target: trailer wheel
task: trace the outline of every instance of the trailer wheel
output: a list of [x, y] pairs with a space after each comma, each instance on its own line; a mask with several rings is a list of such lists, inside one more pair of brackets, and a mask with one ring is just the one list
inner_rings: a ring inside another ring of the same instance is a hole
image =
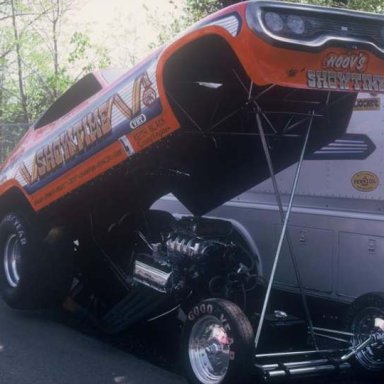
[[54, 233], [43, 239], [36, 227], [18, 214], [11, 213], [5, 216], [0, 224], [0, 292], [5, 302], [11, 307], [19, 309], [41, 309], [61, 302], [68, 291], [73, 275], [72, 268], [73, 264], [71, 243], [60, 233]]
[[[384, 293], [379, 292], [377, 293], [370, 293], [362, 296], [353, 302], [348, 314], [348, 321], [349, 329], [354, 335], [352, 339], [352, 347], [354, 347], [366, 340], [375, 329], [374, 324], [375, 318], [380, 318], [384, 319]], [[356, 354], [353, 360], [353, 364], [357, 371], [366, 377], [368, 376], [372, 379], [376, 379], [380, 377], [384, 374], [384, 346], [382, 345], [366, 347]]]
[[253, 347], [253, 329], [248, 319], [239, 307], [230, 301], [219, 299], [207, 299], [195, 305], [189, 312], [182, 332], [182, 353], [186, 375], [191, 383], [204, 384], [245, 383], [250, 374], [251, 362]]

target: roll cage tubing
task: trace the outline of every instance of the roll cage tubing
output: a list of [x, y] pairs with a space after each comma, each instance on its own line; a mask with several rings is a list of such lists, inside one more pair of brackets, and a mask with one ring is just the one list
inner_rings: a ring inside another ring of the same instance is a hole
[[[290, 116], [284, 130], [288, 136], [293, 136], [289, 132], [300, 124], [307, 122], [307, 127], [296, 169], [288, 204], [285, 212], [283, 205], [281, 194], [278, 187], [271, 155], [267, 140], [271, 136], [279, 134], [268, 117], [268, 111], [264, 111], [258, 103], [258, 99], [272, 90], [277, 85], [271, 85], [256, 94], [252, 96], [254, 85], [251, 79], [249, 87], [244, 83], [234, 69], [234, 75], [247, 95], [247, 99], [243, 107], [250, 107], [255, 116], [256, 133], [231, 132], [235, 135], [254, 135], [260, 138], [273, 187], [281, 219], [283, 225], [281, 230], [270, 276], [254, 341], [255, 353], [258, 348], [267, 310], [284, 240], [287, 240], [288, 250], [294, 269], [309, 331], [315, 350], [308, 351], [256, 354], [256, 359], [281, 357], [283, 358], [303, 355], [308, 356], [333, 354], [337, 352], [342, 354], [341, 358], [337, 360], [338, 369], [343, 370], [349, 367], [347, 360], [364, 348], [376, 341], [377, 336], [374, 334], [362, 343], [354, 348], [320, 350], [317, 344], [316, 337], [317, 336], [344, 343], [348, 343], [353, 333], [317, 327], [313, 325], [299, 267], [288, 231], [288, 225], [305, 155], [307, 148], [312, 126], [315, 119], [325, 117], [320, 113], [316, 112], [314, 107], [309, 106], [307, 113], [291, 111], [285, 111], [281, 113]], [[215, 123], [205, 132], [193, 118], [172, 95], [168, 94], [174, 103], [197, 130], [198, 134], [207, 135], [214, 129], [237, 113], [239, 109], [229, 112], [226, 117]], [[227, 134], [229, 132], [215, 132], [214, 135]], [[298, 116], [302, 120], [294, 121], [293, 116]], [[330, 102], [329, 90], [326, 105]], [[272, 132], [267, 134], [265, 128]]]
[[[292, 261], [302, 301], [305, 314], [313, 344], [318, 350], [315, 334], [306, 296], [303, 285], [298, 263], [294, 253], [291, 239], [287, 230], [287, 226], [293, 205], [293, 201], [298, 182], [303, 161], [308, 142], [313, 120], [315, 114], [313, 109], [309, 116], [309, 124], [301, 153], [294, 180], [294, 184], [292, 189], [288, 208], [286, 214], [284, 211], [282, 200], [275, 175], [274, 167], [268, 146], [265, 131], [262, 122], [262, 116], [272, 128], [271, 124], [267, 117], [263, 112], [256, 99], [252, 97], [253, 84], [252, 80], [248, 90], [243, 82], [237, 77], [248, 97], [248, 103], [252, 105], [255, 113], [256, 125], [258, 130], [272, 183], [279, 212], [283, 227], [280, 237], [279, 244], [275, 256], [272, 270], [268, 285], [261, 315], [255, 338], [255, 351], [259, 344], [263, 324], [265, 319], [266, 311], [269, 301], [272, 287], [280, 256], [284, 237], [287, 241], [289, 254]], [[272, 89], [275, 85], [272, 85], [260, 93], [257, 97], [259, 97]]]
[[265, 154], [268, 164], [278, 205], [283, 225], [274, 259], [273, 265], [262, 310], [255, 338], [255, 350], [258, 347], [260, 339], [262, 328], [265, 318], [266, 313], [277, 268], [281, 253], [283, 242], [286, 237], [289, 245], [289, 250], [295, 271], [297, 280], [301, 294], [310, 331], [314, 344], [317, 350], [316, 340], [314, 333], [313, 326], [308, 307], [305, 292], [303, 288], [300, 272], [298, 266], [297, 261], [292, 250], [292, 246], [287, 232], [288, 224], [299, 179], [303, 161], [308, 142], [308, 139], [311, 131], [314, 115], [314, 110], [310, 115], [310, 119], [300, 157], [296, 170], [292, 190], [290, 196], [287, 210], [284, 218], [284, 213], [280, 194], [277, 185], [268, 147], [266, 143], [265, 135], [263, 130], [259, 112], [256, 114], [256, 118]]
[[[273, 186], [283, 226], [275, 256], [272, 270], [268, 285], [261, 315], [255, 338], [255, 351], [259, 344], [259, 342], [268, 304], [270, 299], [271, 291], [280, 257], [281, 252], [284, 239], [288, 241], [288, 248], [293, 264], [300, 292], [308, 326], [314, 346], [318, 349], [317, 346], [314, 329], [307, 301], [297, 260], [294, 254], [291, 240], [287, 231], [288, 223], [293, 206], [293, 202], [308, 141], [314, 117], [322, 117], [316, 114], [314, 110], [310, 111], [307, 115], [300, 114], [304, 120], [309, 120], [307, 131], [297, 167], [296, 172], [287, 210], [284, 214], [284, 210], [281, 197], [276, 180], [274, 169], [267, 142], [266, 134], [262, 122], [262, 117], [266, 120], [270, 128], [275, 131], [265, 112], [261, 108], [257, 102], [257, 99], [264, 95], [275, 87], [275, 84], [263, 90], [254, 97], [252, 97], [253, 85], [252, 79], [249, 88], [243, 83], [237, 73], [233, 73], [247, 94], [248, 98], [245, 105], [251, 107], [255, 114], [256, 120], [256, 125], [258, 132], [254, 134], [260, 137]], [[177, 106], [192, 124], [203, 135], [203, 130], [193, 118], [170, 93], [169, 96]], [[210, 127], [210, 131], [239, 111], [237, 110], [228, 114], [224, 119]], [[291, 127], [288, 125], [285, 130], [288, 131], [296, 125], [300, 123], [295, 122]], [[295, 112], [285, 112], [290, 114], [295, 115]]]

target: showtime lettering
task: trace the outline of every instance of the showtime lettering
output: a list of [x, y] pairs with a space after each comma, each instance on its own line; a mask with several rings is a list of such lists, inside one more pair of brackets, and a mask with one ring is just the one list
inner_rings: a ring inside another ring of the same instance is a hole
[[96, 110], [82, 119], [80, 123], [70, 128], [53, 141], [38, 151], [35, 156], [33, 177], [38, 179], [57, 169], [80, 153], [81, 153], [111, 133], [112, 129], [111, 122], [111, 112], [113, 103], [113, 99], [111, 99]]
[[309, 88], [322, 89], [352, 91], [382, 92], [384, 91], [384, 75], [376, 75], [352, 72], [340, 72], [324, 70], [320, 71], [309, 70], [307, 73], [307, 84]]
[[23, 163], [19, 169], [22, 176], [28, 184], [32, 184], [60, 168], [66, 163], [104, 139], [112, 132], [112, 109], [115, 105], [124, 115], [132, 117], [133, 112], [123, 101], [117, 94], [91, 113], [86, 116], [77, 124], [70, 127], [54, 140], [37, 151], [33, 159], [31, 173]]
[[127, 105], [121, 97], [117, 94], [101, 105], [95, 110], [84, 117], [75, 125], [70, 127], [63, 132], [55, 139], [37, 151], [34, 157], [30, 171], [24, 163], [18, 168], [21, 175], [28, 184], [32, 184], [55, 171], [74, 158], [78, 155], [86, 151], [106, 138], [112, 131], [112, 111], [113, 107], [117, 108], [124, 117], [135, 122], [131, 128], [133, 129], [146, 122], [146, 116], [141, 113], [142, 104], [149, 106], [154, 102], [157, 96], [147, 73], [146, 72], [135, 79], [132, 89], [132, 94], [131, 107]]

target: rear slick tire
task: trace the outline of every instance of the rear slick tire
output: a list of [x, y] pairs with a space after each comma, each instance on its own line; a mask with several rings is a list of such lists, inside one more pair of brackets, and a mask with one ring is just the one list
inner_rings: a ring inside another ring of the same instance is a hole
[[10, 307], [18, 309], [40, 309], [50, 307], [61, 303], [68, 291], [73, 275], [73, 254], [71, 244], [59, 231], [53, 235], [49, 235], [43, 238], [35, 226], [20, 215], [15, 213], [10, 213], [4, 217], [0, 224], [0, 293], [4, 300]]
[[[375, 318], [380, 318], [384, 319], [384, 293], [380, 292], [365, 294], [354, 301], [348, 313], [347, 322], [348, 330], [354, 334], [352, 341], [352, 347], [355, 347], [364, 341], [370, 336], [371, 332], [375, 330], [374, 323]], [[357, 353], [353, 358], [352, 362], [357, 374], [364, 378], [369, 378], [370, 382], [378, 380], [382, 382], [384, 375], [384, 345], [368, 347]]]
[[247, 383], [250, 377], [253, 346], [253, 329], [247, 317], [237, 305], [229, 301], [221, 299], [206, 299], [195, 305], [189, 312], [183, 329], [182, 340], [182, 353], [186, 376], [191, 384], [212, 384]]

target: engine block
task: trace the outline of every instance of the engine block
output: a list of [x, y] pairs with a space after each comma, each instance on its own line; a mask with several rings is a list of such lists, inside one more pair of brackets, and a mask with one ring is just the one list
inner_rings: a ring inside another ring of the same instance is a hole
[[209, 241], [198, 238], [195, 236], [190, 236], [183, 234], [179, 234], [175, 233], [177, 234], [172, 234], [166, 243], [166, 247], [169, 254], [173, 254], [178, 253], [178, 254], [190, 257], [195, 257], [199, 255], [203, 254], [206, 249], [210, 244]]

